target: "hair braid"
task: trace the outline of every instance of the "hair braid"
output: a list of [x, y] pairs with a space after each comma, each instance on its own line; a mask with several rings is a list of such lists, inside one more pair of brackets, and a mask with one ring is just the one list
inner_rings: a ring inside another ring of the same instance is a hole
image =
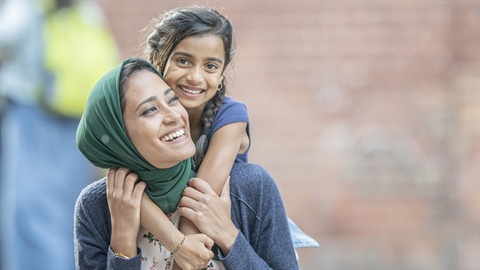
[[194, 157], [196, 168], [198, 168], [202, 162], [207, 148], [208, 148], [208, 142], [207, 135], [210, 131], [212, 123], [217, 113], [223, 102], [226, 92], [226, 82], [224, 78], [222, 81], [222, 87], [206, 104], [202, 118], [203, 127], [201, 136], [199, 138], [196, 143], [196, 151]]

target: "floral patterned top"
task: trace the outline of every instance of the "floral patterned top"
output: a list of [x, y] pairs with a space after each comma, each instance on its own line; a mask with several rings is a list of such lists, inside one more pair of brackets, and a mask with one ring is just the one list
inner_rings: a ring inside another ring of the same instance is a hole
[[[157, 270], [169, 270], [173, 269], [174, 256], [149, 232], [141, 226], [137, 240], [138, 246], [142, 251], [142, 264], [141, 269]], [[225, 268], [222, 262], [214, 260], [211, 260], [206, 269], [209, 270], [224, 270]], [[180, 220], [180, 216], [177, 211], [167, 215], [171, 222], [178, 228]]]

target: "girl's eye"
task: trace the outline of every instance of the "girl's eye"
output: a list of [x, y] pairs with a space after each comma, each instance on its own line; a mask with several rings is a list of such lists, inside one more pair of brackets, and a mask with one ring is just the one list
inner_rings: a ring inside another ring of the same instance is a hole
[[188, 65], [189, 63], [187, 59], [183, 58], [180, 58], [175, 61], [181, 65]]
[[206, 66], [207, 70], [211, 70], [212, 71], [218, 69], [218, 66], [214, 64], [207, 64]]
[[145, 110], [143, 111], [141, 115], [143, 116], [144, 115], [150, 114], [152, 112], [156, 111], [157, 109], [156, 107], [152, 106], [150, 107], [149, 107]]
[[177, 101], [178, 101], [178, 96], [174, 96], [168, 100], [168, 103], [169, 105]]

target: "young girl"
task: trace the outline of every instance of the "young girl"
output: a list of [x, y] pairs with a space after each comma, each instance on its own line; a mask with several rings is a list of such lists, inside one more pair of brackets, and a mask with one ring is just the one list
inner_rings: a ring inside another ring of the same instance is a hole
[[[234, 163], [248, 162], [248, 152], [250, 144], [249, 131], [249, 120], [246, 106], [230, 97], [225, 95], [227, 86], [224, 72], [234, 56], [235, 50], [233, 36], [233, 28], [229, 20], [217, 11], [207, 7], [191, 6], [170, 11], [161, 19], [155, 22], [154, 27], [147, 40], [147, 46], [148, 59], [162, 74], [188, 112], [192, 139], [197, 143], [195, 159], [197, 167], [197, 177], [205, 179], [219, 196]], [[183, 219], [181, 223], [181, 231], [185, 233], [195, 233], [196, 231], [188, 220]], [[310, 239], [290, 222], [293, 229], [302, 236], [303, 241]], [[310, 246], [315, 246], [317, 242], [313, 241]]]
[[220, 192], [230, 172], [234, 162], [248, 162], [247, 155], [250, 144], [248, 125], [249, 120], [245, 105], [225, 95], [227, 86], [224, 72], [234, 55], [233, 29], [229, 20], [216, 11], [207, 7], [192, 6], [171, 11], [156, 24], [147, 41], [149, 61], [157, 68], [178, 96], [181, 103], [187, 110], [191, 127], [192, 137], [197, 146], [196, 160], [198, 177], [206, 179], [216, 192]]

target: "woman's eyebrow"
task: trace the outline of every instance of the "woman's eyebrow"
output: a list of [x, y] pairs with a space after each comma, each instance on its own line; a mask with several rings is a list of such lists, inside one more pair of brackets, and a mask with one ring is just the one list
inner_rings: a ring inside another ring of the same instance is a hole
[[152, 96], [144, 100], [137, 106], [136, 110], [137, 112], [140, 107], [141, 106], [146, 103], [153, 101], [157, 98], [156, 96]]
[[164, 93], [165, 96], [169, 93], [173, 91], [173, 89], [171, 88], [169, 88], [165, 90]]
[[[136, 111], [138, 111], [138, 110], [143, 104], [154, 101], [157, 97], [156, 96], [152, 96], [144, 100], [137, 106]], [[165, 96], [169, 93], [173, 91], [173, 89], [171, 88], [169, 88], [165, 90], [164, 93]]]

